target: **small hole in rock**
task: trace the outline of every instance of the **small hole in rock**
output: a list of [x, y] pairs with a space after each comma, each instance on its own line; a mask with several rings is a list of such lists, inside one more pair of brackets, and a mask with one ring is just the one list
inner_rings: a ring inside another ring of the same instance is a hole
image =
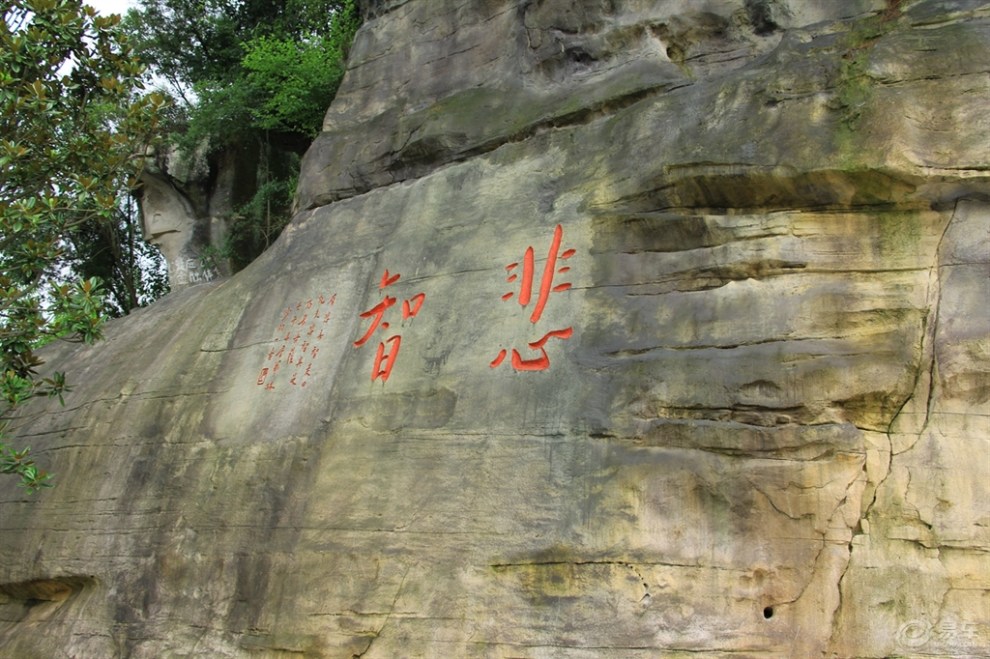
[[765, 619], [771, 619], [774, 613], [773, 607], [768, 607], [763, 608], [763, 615]]

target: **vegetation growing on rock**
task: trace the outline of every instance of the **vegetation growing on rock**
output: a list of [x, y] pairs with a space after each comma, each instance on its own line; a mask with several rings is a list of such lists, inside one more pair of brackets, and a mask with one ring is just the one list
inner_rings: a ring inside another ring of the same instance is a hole
[[168, 128], [170, 142], [191, 154], [205, 145], [215, 160], [227, 152], [250, 154], [256, 161], [253, 181], [239, 182], [254, 192], [227, 217], [227, 239], [211, 246], [205, 258], [228, 262], [235, 271], [252, 262], [278, 235], [289, 219], [301, 156], [321, 128], [323, 117], [343, 77], [345, 54], [360, 22], [353, 0], [287, 0], [265, 3], [176, 0], [142, 0], [139, 8], [130, 12], [125, 22], [141, 54], [175, 100]]
[[166, 100], [159, 94], [142, 95], [144, 67], [139, 63], [119, 27], [120, 17], [99, 17], [91, 7], [59, 0], [19, 0], [3, 3], [0, 27], [0, 357], [2, 364], [0, 387], [0, 472], [18, 474], [23, 485], [32, 490], [47, 484], [50, 476], [34, 464], [27, 449], [17, 450], [7, 445], [5, 435], [12, 411], [27, 399], [38, 396], [60, 397], [67, 387], [62, 373], [40, 379], [37, 369], [43, 361], [34, 352], [40, 345], [55, 339], [96, 340], [106, 314], [124, 314], [148, 296], [150, 283], [142, 280], [136, 259], [141, 253], [135, 242], [133, 219], [122, 212], [121, 203], [140, 171], [143, 153], [157, 125], [158, 113]]

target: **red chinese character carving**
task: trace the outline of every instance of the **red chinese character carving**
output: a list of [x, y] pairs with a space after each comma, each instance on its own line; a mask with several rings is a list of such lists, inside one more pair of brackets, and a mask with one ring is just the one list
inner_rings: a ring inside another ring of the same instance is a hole
[[[276, 331], [278, 345], [270, 348], [267, 354], [266, 363], [259, 374], [256, 384], [270, 391], [275, 391], [276, 380], [286, 382], [285, 377], [289, 377], [288, 384], [303, 387], [307, 386], [307, 380], [299, 377], [298, 368], [302, 367], [305, 357], [315, 359], [319, 352], [319, 348], [316, 344], [325, 337], [323, 329], [314, 339], [318, 319], [323, 318], [322, 326], [329, 322], [332, 308], [336, 300], [336, 294], [330, 295], [318, 295], [285, 307], [282, 311]], [[312, 376], [312, 362], [306, 366], [304, 377]]]
[[382, 290], [388, 286], [398, 281], [401, 276], [400, 274], [390, 275], [389, 271], [385, 269], [383, 276], [380, 282], [379, 290]]
[[[569, 249], [560, 254], [560, 246], [563, 235], [562, 226], [558, 224], [555, 229], [542, 276], [536, 302], [529, 320], [535, 324], [540, 319], [551, 292], [559, 292], [570, 289], [572, 285], [569, 281], [554, 286], [553, 281], [555, 274], [562, 274], [567, 272], [571, 269], [567, 267], [557, 268], [558, 260], [565, 260], [570, 258], [575, 254], [575, 250]], [[534, 249], [530, 245], [524, 254], [522, 276], [518, 298], [518, 303], [525, 308], [532, 300], [535, 265]], [[516, 271], [520, 263], [516, 262], [508, 265], [506, 269], [508, 273], [507, 282], [512, 283], [519, 280], [519, 275]], [[505, 301], [510, 299], [516, 294], [510, 291], [501, 297]]]
[[[520, 262], [509, 263], [506, 267], [508, 283], [519, 282], [518, 296], [514, 290], [502, 295], [502, 301], [510, 301], [515, 295], [520, 306], [527, 307], [533, 303], [529, 320], [533, 325], [537, 324], [541, 317], [551, 294], [569, 290], [572, 286], [571, 282], [554, 283], [555, 276], [569, 272], [570, 267], [557, 264], [570, 258], [577, 252], [573, 249], [567, 249], [561, 252], [561, 244], [563, 237], [563, 228], [559, 223], [555, 228], [534, 300], [534, 280], [536, 269], [535, 252], [532, 246], [527, 247], [523, 257], [520, 273]], [[565, 340], [573, 335], [573, 327], [548, 331], [542, 338], [528, 344], [530, 348], [541, 352], [539, 357], [524, 359], [517, 349], [512, 349], [511, 366], [518, 371], [542, 371], [550, 367], [550, 360], [545, 348], [546, 343], [553, 338]], [[506, 349], [502, 349], [490, 364], [491, 369], [498, 367], [509, 353]]]
[[[377, 349], [371, 377], [372, 381], [379, 378], [385, 383], [389, 377], [397, 357], [401, 341], [401, 335], [395, 335], [380, 343]], [[386, 342], [390, 348], [388, 353], [385, 352], [386, 348]]]
[[[518, 351], [513, 348], [511, 362], [514, 369], [518, 371], [538, 371], [547, 369], [550, 365], [550, 361], [544, 346], [552, 338], [557, 338], [565, 340], [571, 337], [574, 329], [568, 328], [549, 332], [537, 341], [527, 344], [534, 350], [540, 350], [541, 356], [533, 359], [524, 360]], [[507, 350], [501, 349], [497, 357], [489, 364], [493, 368], [499, 366], [507, 355]]]
[[[403, 302], [402, 309], [402, 313], [403, 319], [408, 319], [417, 315], [425, 299], [425, 294], [420, 293]], [[412, 306], [409, 302], [413, 302]]]
[[360, 318], [374, 318], [368, 330], [362, 338], [354, 342], [354, 347], [359, 347], [365, 344], [381, 323], [382, 329], [387, 329], [390, 323], [382, 322], [385, 312], [396, 303], [396, 298], [385, 295], [385, 298], [375, 306], [368, 310], [360, 314]]
[[[395, 334], [380, 342], [377, 348], [371, 375], [372, 381], [379, 379], [384, 383], [389, 377], [393, 368], [398, 355], [401, 343], [401, 335]], [[378, 329], [385, 330], [391, 326], [384, 318], [389, 309], [397, 303], [397, 298], [385, 294], [378, 304], [358, 316], [371, 319], [371, 323], [363, 336], [353, 343], [355, 348], [359, 348], [369, 341]], [[402, 320], [415, 317], [419, 312], [426, 298], [425, 293], [419, 293], [403, 301], [401, 307]], [[379, 290], [383, 290], [399, 281], [401, 274], [391, 274], [386, 268], [379, 284]]]

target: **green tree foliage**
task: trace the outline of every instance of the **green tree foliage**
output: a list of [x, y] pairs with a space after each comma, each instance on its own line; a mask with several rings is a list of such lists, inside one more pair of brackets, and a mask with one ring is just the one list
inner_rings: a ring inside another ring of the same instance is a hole
[[357, 14], [353, 0], [277, 0], [273, 1], [249, 0], [140, 0], [140, 8], [129, 13], [127, 21], [132, 37], [140, 41], [138, 47], [144, 61], [157, 73], [178, 88], [205, 81], [232, 82], [241, 77], [240, 65], [245, 53], [245, 45], [255, 39], [265, 37], [297, 42], [303, 42], [316, 37], [336, 38], [348, 43], [357, 25]]
[[255, 100], [250, 109], [252, 122], [257, 128], [279, 132], [303, 134], [312, 137], [319, 131], [324, 114], [338, 87], [343, 74], [344, 49], [340, 39], [320, 36], [305, 42], [267, 37], [259, 37], [246, 44], [242, 64], [246, 72], [245, 81], [250, 97]]
[[100, 279], [80, 276], [73, 268], [73, 259], [79, 259], [86, 232], [99, 232], [120, 223], [121, 197], [136, 180], [150, 136], [156, 129], [157, 113], [166, 100], [159, 94], [139, 96], [144, 71], [119, 28], [119, 16], [101, 17], [91, 8], [73, 0], [0, 0], [3, 21], [0, 25], [0, 360], [0, 473], [18, 474], [29, 491], [47, 485], [50, 477], [36, 466], [27, 449], [17, 450], [8, 445], [9, 422], [17, 406], [36, 396], [61, 397], [67, 386], [61, 372], [42, 379], [36, 370], [42, 363], [35, 350], [55, 338], [91, 342], [99, 338], [105, 314], [104, 293]]
[[166, 265], [159, 249], [144, 240], [140, 216], [133, 196], [125, 195], [120, 201], [115, 213], [105, 221], [85, 223], [70, 234], [67, 248], [67, 255], [73, 271], [84, 278], [95, 278], [103, 283], [106, 314], [112, 317], [121, 317], [140, 307], [145, 306], [169, 291]]
[[191, 153], [206, 142], [214, 153], [232, 147], [259, 153], [255, 196], [230, 217], [230, 244], [218, 248], [236, 267], [246, 265], [272, 242], [288, 220], [300, 158], [320, 129], [324, 115], [340, 84], [347, 50], [360, 23], [354, 0], [277, 0], [269, 3], [256, 0], [141, 0], [139, 9], [130, 11], [126, 23], [141, 55], [160, 79], [164, 79], [176, 101], [171, 140]]

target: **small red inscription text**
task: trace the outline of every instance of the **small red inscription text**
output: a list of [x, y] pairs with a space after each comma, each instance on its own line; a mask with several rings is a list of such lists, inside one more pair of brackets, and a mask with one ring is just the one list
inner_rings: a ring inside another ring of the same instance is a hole
[[269, 391], [274, 391], [277, 385], [286, 385], [306, 387], [314, 372], [314, 364], [320, 352], [320, 345], [326, 334], [326, 327], [330, 322], [332, 308], [336, 301], [336, 294], [328, 295], [321, 294], [284, 308], [277, 327], [275, 343], [269, 350], [255, 383]]

